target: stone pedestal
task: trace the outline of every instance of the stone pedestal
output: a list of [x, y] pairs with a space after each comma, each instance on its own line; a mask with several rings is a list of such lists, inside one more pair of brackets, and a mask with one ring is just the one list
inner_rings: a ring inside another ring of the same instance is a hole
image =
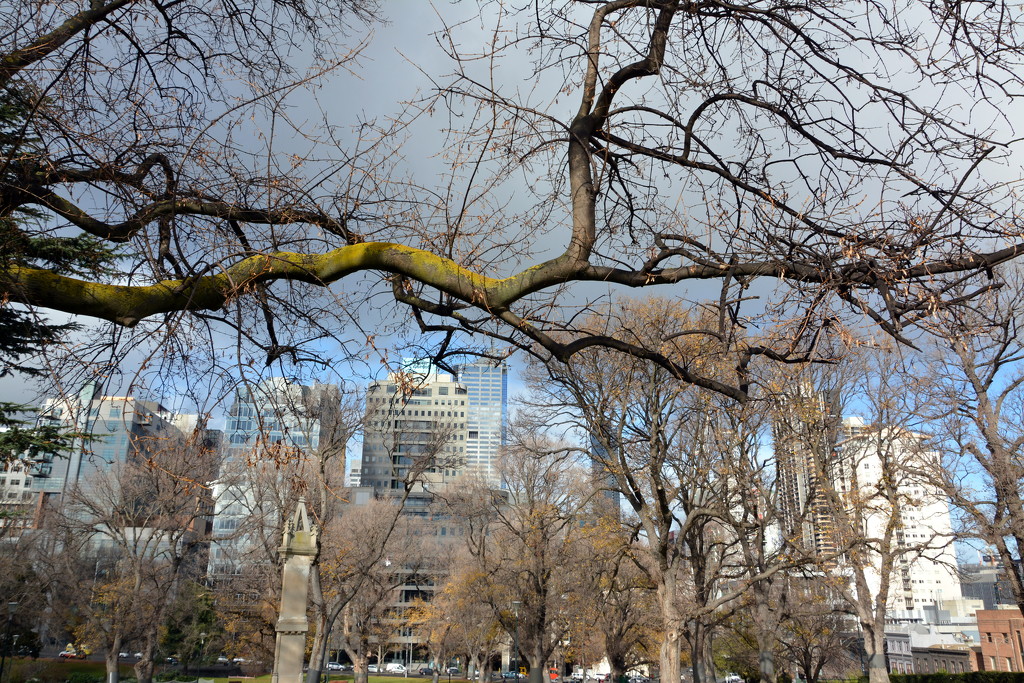
[[277, 683], [302, 683], [306, 636], [309, 628], [307, 617], [308, 583], [311, 564], [316, 554], [318, 528], [309, 521], [304, 499], [300, 499], [292, 517], [286, 524], [281, 545], [278, 550], [282, 566], [282, 590], [279, 617], [276, 627], [277, 634], [272, 682]]

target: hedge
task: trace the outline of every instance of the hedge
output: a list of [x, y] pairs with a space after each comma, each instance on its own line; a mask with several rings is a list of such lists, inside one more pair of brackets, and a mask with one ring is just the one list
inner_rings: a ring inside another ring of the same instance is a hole
[[983, 671], [975, 672], [953, 673], [911, 674], [890, 674], [890, 683], [1024, 683], [1024, 672]]

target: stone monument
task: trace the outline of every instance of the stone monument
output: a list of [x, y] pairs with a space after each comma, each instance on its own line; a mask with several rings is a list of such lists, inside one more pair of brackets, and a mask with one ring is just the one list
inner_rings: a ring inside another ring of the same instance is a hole
[[304, 497], [300, 499], [292, 517], [285, 525], [282, 543], [278, 550], [282, 566], [282, 590], [279, 617], [276, 627], [277, 635], [272, 679], [273, 683], [302, 683], [306, 637], [309, 627], [307, 618], [308, 582], [311, 564], [316, 554], [318, 529], [309, 521]]

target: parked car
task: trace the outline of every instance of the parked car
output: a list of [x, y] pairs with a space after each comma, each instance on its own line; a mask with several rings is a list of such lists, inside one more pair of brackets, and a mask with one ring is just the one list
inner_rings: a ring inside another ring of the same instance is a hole
[[328, 662], [326, 666], [326, 670], [331, 671], [340, 671], [344, 669], [341, 663], [335, 662]]
[[226, 655], [222, 654], [217, 657], [216, 662], [219, 664], [226, 664], [230, 663], [230, 660]]
[[430, 667], [421, 667], [418, 672], [421, 675], [433, 675], [433, 669]]
[[405, 665], [397, 662], [390, 662], [385, 665], [384, 671], [388, 673], [397, 673], [402, 674], [406, 673], [407, 669]]
[[80, 647], [77, 648], [69, 643], [64, 651], [60, 652], [58, 656], [65, 659], [85, 659], [92, 652], [86, 648]]
[[368, 673], [378, 673], [378, 666], [375, 664], [372, 664], [368, 665]]

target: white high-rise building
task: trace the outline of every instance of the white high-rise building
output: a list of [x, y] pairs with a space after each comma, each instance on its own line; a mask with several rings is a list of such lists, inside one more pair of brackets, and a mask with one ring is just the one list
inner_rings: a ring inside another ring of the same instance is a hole
[[[911, 613], [941, 606], [943, 601], [956, 601], [962, 598], [948, 501], [942, 490], [931, 481], [941, 462], [939, 454], [927, 448], [925, 436], [899, 427], [871, 427], [858, 418], [847, 418], [843, 423], [843, 434], [838, 456], [841, 463], [839, 485], [849, 498], [855, 493], [864, 513], [864, 536], [868, 539], [883, 538], [888, 525], [893, 524], [895, 532], [894, 542], [901, 554], [890, 580], [889, 610], [897, 617], [915, 620]], [[867, 572], [871, 590], [876, 594], [882, 577], [877, 570]], [[883, 489], [891, 481], [895, 495], [885, 493]]]

